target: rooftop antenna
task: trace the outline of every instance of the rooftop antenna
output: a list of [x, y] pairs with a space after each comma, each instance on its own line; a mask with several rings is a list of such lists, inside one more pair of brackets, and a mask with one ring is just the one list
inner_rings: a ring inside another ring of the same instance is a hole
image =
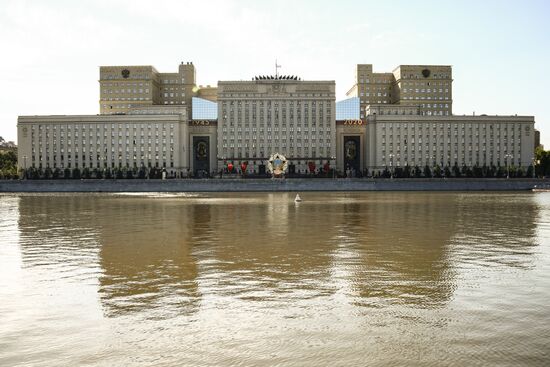
[[278, 79], [278, 69], [281, 68], [281, 65], [278, 65], [277, 60], [276, 58], [275, 67], [276, 71], [275, 76], [276, 74], [276, 79]]

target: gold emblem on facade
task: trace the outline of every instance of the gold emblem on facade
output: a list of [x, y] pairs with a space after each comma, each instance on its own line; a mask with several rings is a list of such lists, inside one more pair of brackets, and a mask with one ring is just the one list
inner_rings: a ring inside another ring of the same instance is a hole
[[281, 154], [277, 153], [273, 153], [270, 157], [268, 161], [267, 168], [268, 172], [272, 173], [273, 177], [283, 177], [288, 167], [288, 163], [286, 157], [285, 157]]

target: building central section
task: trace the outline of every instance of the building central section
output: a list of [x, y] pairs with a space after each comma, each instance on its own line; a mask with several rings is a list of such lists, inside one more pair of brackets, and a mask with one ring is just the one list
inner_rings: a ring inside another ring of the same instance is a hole
[[335, 163], [336, 148], [334, 143], [336, 134], [335, 123], [335, 81], [302, 81], [296, 77], [261, 77], [251, 81], [219, 81], [218, 86], [218, 167], [223, 168], [228, 162], [239, 164], [246, 161], [255, 172], [269, 155], [276, 152], [285, 155], [295, 170], [305, 172], [312, 161], [316, 166], [328, 162]]

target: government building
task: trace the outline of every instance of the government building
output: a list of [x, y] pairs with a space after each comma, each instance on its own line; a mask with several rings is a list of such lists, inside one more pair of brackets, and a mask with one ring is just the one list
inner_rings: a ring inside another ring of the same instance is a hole
[[533, 164], [535, 137], [534, 116], [452, 115], [452, 67], [442, 65], [401, 65], [387, 73], [375, 73], [371, 64], [357, 64], [355, 82], [347, 93], [347, 99], [336, 102], [335, 81], [305, 80], [293, 75], [257, 75], [246, 81], [219, 81], [217, 86], [197, 85], [195, 67], [192, 62], [182, 62], [175, 73], [160, 73], [152, 66], [101, 66], [99, 72], [99, 115], [19, 116], [18, 121], [18, 164], [21, 169], [47, 169], [64, 171], [78, 169], [98, 170], [115, 169], [137, 172], [155, 169], [162, 170], [169, 177], [179, 177], [215, 175], [222, 170], [236, 172], [244, 169], [249, 174], [265, 175], [267, 161], [272, 154], [278, 153], [287, 157], [289, 174], [305, 174], [329, 167], [348, 175], [375, 174], [400, 167], [427, 167], [441, 169], [453, 167], [512, 167], [526, 169]]

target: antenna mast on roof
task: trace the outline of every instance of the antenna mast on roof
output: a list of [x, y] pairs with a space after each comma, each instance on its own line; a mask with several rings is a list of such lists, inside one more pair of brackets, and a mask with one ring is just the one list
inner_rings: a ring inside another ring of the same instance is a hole
[[281, 65], [278, 65], [277, 60], [276, 58], [275, 67], [276, 71], [275, 75], [277, 80], [278, 78], [278, 69], [281, 68]]

